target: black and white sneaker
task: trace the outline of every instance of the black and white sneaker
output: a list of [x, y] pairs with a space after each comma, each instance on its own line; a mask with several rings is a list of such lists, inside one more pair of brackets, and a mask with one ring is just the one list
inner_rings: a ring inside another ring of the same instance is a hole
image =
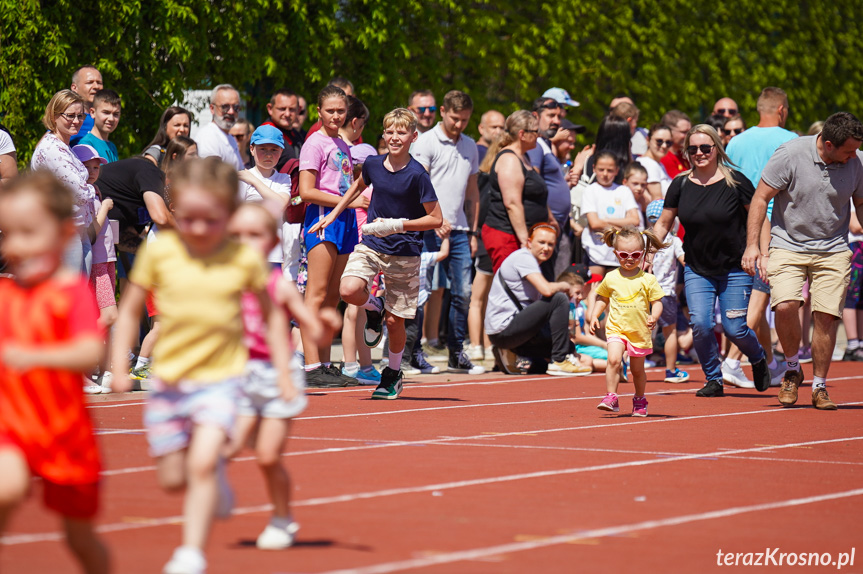
[[393, 400], [398, 398], [403, 388], [403, 372], [386, 367], [381, 374], [381, 382], [372, 394], [372, 399], [380, 399]]
[[351, 377], [343, 374], [341, 369], [337, 367], [332, 363], [329, 367], [324, 367], [326, 372], [333, 377], [341, 381], [343, 383], [339, 386], [357, 386], [360, 384], [356, 377]]
[[474, 375], [484, 374], [486, 372], [484, 367], [473, 364], [468, 357], [466, 352], [462, 350], [458, 351], [451, 351], [449, 353], [449, 357], [447, 371], [455, 373], [464, 373]]
[[380, 342], [383, 334], [383, 322], [385, 314], [384, 303], [381, 297], [372, 298], [378, 307], [378, 311], [373, 311], [366, 309], [366, 321], [363, 334], [365, 343], [368, 347], [373, 348], [377, 346]]

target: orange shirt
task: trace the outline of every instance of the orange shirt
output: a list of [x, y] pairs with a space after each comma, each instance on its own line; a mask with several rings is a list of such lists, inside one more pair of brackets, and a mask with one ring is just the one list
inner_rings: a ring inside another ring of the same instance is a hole
[[73, 280], [52, 278], [32, 287], [24, 287], [7, 278], [0, 278], [0, 441], [6, 439], [21, 448], [33, 473], [57, 484], [86, 484], [98, 481], [101, 465], [91, 422], [84, 403], [81, 373], [47, 368], [35, 368], [25, 371], [15, 370], [2, 363], [2, 351], [6, 344], [12, 343], [25, 347], [35, 347], [72, 342], [80, 336], [100, 334], [96, 301], [84, 277]]

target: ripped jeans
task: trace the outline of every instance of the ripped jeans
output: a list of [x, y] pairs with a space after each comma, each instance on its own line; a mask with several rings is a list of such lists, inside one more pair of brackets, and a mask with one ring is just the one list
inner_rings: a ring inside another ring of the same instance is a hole
[[722, 327], [726, 335], [749, 359], [753, 363], [764, 358], [765, 354], [754, 331], [748, 327], [746, 320], [749, 301], [753, 285], [753, 278], [740, 269], [731, 270], [727, 275], [703, 276], [686, 267], [684, 273], [686, 297], [690, 313], [690, 319], [693, 330], [693, 343], [707, 380], [722, 382], [720, 348], [714, 333], [714, 313], [717, 297], [720, 305]]

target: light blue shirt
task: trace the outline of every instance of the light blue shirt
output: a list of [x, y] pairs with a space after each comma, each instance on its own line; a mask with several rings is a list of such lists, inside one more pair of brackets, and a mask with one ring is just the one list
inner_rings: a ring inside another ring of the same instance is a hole
[[[726, 151], [730, 159], [750, 181], [756, 189], [760, 180], [762, 171], [779, 146], [788, 141], [797, 137], [795, 133], [777, 126], [764, 128], [755, 126], [732, 138], [727, 147]], [[773, 203], [771, 199], [767, 213], [767, 219], [771, 221]]]

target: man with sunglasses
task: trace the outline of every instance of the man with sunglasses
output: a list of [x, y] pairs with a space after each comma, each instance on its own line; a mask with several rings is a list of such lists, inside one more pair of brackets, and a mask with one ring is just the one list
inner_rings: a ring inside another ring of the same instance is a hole
[[[837, 319], [841, 317], [850, 275], [851, 252], [848, 245], [850, 210], [853, 203], [858, 219], [863, 218], [863, 154], [859, 149], [863, 142], [863, 124], [849, 112], [837, 112], [827, 119], [820, 134], [794, 139], [780, 146], [765, 167], [750, 206], [747, 229], [747, 246], [742, 261], [743, 269], [753, 275], [756, 268], [770, 279], [771, 303], [776, 314], [776, 326], [782, 346], [786, 353], [787, 368], [778, 397], [782, 406], [791, 406], [797, 402], [798, 389], [804, 378], [799, 366], [799, 352], [801, 329], [798, 313], [803, 301], [802, 292], [804, 281], [809, 278], [814, 330], [812, 341], [813, 368], [812, 405], [821, 410], [834, 410], [838, 407], [827, 395], [826, 382], [836, 338]], [[768, 202], [775, 197], [775, 204], [771, 222], [769, 255], [760, 250]]]
[[410, 95], [408, 108], [417, 116], [417, 130], [420, 135], [435, 127], [437, 107], [433, 92], [429, 90], [419, 90], [414, 92]]
[[201, 128], [194, 136], [200, 157], [217, 156], [227, 163], [236, 167], [239, 172], [245, 168], [236, 140], [229, 132], [236, 122], [242, 109], [239, 92], [231, 84], [221, 84], [212, 89], [209, 108], [212, 115], [212, 122]]
[[736, 102], [732, 99], [728, 97], [723, 97], [715, 102], [712, 114], [716, 115], [720, 115], [726, 118], [730, 118], [738, 113], [738, 107]]

